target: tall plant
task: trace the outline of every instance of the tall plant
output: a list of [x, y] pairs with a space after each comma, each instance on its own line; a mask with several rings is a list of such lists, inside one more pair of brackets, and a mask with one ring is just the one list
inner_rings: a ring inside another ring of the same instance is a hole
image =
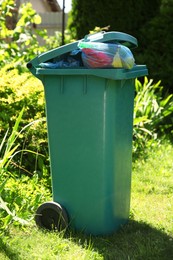
[[0, 211], [2, 211], [6, 213], [1, 215], [1, 231], [5, 229], [9, 224], [12, 220], [18, 221], [22, 224], [26, 224], [27, 222], [23, 219], [19, 218], [15, 213], [16, 212], [11, 211], [7, 203], [2, 197], [2, 193], [6, 183], [7, 183], [8, 179], [8, 174], [6, 174], [8, 170], [8, 167], [12, 159], [15, 155], [17, 149], [19, 145], [15, 142], [18, 135], [18, 128], [23, 112], [23, 108], [17, 119], [12, 132], [8, 139], [9, 140], [6, 140], [8, 131], [5, 135], [1, 143], [0, 148], [0, 179], [1, 183], [0, 188]]
[[[26, 129], [36, 122], [34, 121], [30, 123], [24, 127], [19, 131], [19, 125], [21, 121], [24, 109], [22, 109], [16, 121], [12, 131], [8, 138], [7, 132], [1, 142], [0, 147], [0, 231], [4, 231], [8, 227], [10, 223], [14, 221], [18, 223], [23, 225], [28, 223], [28, 221], [20, 217], [21, 211], [24, 207], [22, 198], [18, 195], [18, 191], [11, 187], [12, 191], [8, 192], [9, 189], [6, 190], [6, 185], [10, 182], [14, 182], [13, 179], [17, 180], [18, 178], [15, 172], [11, 173], [16, 169], [10, 166], [14, 166], [15, 156], [19, 153], [27, 152], [30, 153], [34, 153], [36, 157], [41, 156], [37, 152], [28, 150], [18, 150], [19, 146], [19, 142], [18, 137], [23, 133], [25, 129]], [[33, 204], [39, 203], [41, 198], [42, 194], [39, 194], [39, 191], [37, 187], [36, 192], [34, 200], [32, 198]], [[29, 189], [29, 180], [26, 176], [27, 180], [28, 187]], [[20, 190], [20, 187], [17, 188]], [[27, 194], [28, 196], [31, 194]], [[26, 202], [26, 197], [25, 200]]]
[[144, 149], [145, 145], [150, 143], [153, 139], [157, 139], [159, 136], [169, 134], [173, 131], [172, 122], [173, 124], [173, 94], [165, 94], [163, 98], [163, 88], [160, 81], [154, 84], [152, 79], [148, 80], [146, 76], [143, 84], [138, 80], [136, 80], [135, 88], [136, 90], [134, 112], [134, 152], [139, 152]]

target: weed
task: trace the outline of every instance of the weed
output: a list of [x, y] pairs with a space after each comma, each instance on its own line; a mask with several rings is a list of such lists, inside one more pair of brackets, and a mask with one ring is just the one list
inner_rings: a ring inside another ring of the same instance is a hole
[[[14, 157], [19, 153], [25, 152], [22, 150], [17, 150], [19, 146], [17, 139], [20, 135], [28, 127], [35, 123], [33, 122], [30, 123], [24, 127], [23, 127], [21, 131], [18, 131], [19, 126], [24, 110], [22, 109], [16, 121], [11, 134], [7, 140], [7, 132], [5, 135], [1, 143], [0, 148], [0, 174], [1, 172], [0, 179], [1, 183], [0, 188], [0, 202], [1, 218], [0, 222], [1, 224], [0, 231], [3, 231], [7, 229], [10, 223], [14, 221], [19, 223], [23, 225], [24, 224], [28, 224], [28, 222], [22, 218], [16, 215], [25, 210], [26, 212], [26, 207], [24, 207], [25, 203], [24, 204], [24, 199], [20, 194], [21, 190], [26, 186], [26, 190], [24, 195], [26, 196], [25, 201], [27, 201], [29, 197], [33, 192], [33, 190], [29, 190], [31, 194], [27, 193], [29, 189], [29, 185], [24, 183], [28, 181], [28, 177], [18, 179], [18, 177], [11, 173], [12, 169], [11, 167], [9, 172], [9, 168], [13, 163]], [[39, 194], [36, 194], [34, 198], [34, 205], [38, 201], [39, 203], [40, 198]], [[33, 151], [26, 150], [29, 153], [33, 153], [37, 156], [39, 155]], [[17, 184], [19, 185], [17, 190], [15, 190]], [[38, 193], [38, 187], [36, 192]], [[13, 180], [15, 176], [15, 181]]]

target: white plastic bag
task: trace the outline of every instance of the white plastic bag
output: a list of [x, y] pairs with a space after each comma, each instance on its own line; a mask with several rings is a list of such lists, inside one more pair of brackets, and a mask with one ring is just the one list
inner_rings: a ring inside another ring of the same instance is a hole
[[82, 58], [84, 65], [88, 68], [110, 68], [112, 67], [117, 68], [121, 68], [130, 69], [134, 67], [135, 61], [132, 53], [129, 48], [123, 45], [119, 44], [109, 43], [89, 42], [80, 41], [78, 45], [82, 52]]

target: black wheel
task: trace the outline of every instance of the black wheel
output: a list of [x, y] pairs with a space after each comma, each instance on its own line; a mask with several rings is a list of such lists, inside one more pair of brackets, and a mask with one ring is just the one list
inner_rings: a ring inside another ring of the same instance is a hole
[[68, 226], [68, 217], [66, 212], [65, 209], [62, 208], [61, 205], [55, 202], [48, 202], [44, 203], [40, 206], [38, 208], [36, 212], [35, 219], [35, 221], [38, 227], [44, 228], [50, 230], [54, 230], [61, 231], [67, 228]]

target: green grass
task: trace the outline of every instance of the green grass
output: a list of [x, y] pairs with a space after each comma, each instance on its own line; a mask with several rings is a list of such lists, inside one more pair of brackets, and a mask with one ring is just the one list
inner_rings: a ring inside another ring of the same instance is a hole
[[88, 260], [92, 259], [121, 260], [144, 260], [169, 260], [173, 260], [173, 161], [172, 157], [173, 151], [173, 146], [167, 142], [159, 146], [156, 145], [146, 153], [145, 158], [140, 158], [133, 163], [131, 202], [131, 210], [129, 223], [116, 233], [110, 236], [94, 237], [72, 232], [67, 234], [62, 233], [58, 234], [53, 232], [47, 232], [42, 230], [38, 230], [34, 223], [30, 226], [23, 228], [12, 226], [9, 233], [0, 238], [0, 259], [25, 260], [45, 260], [57, 259], [60, 260], [80, 260], [84, 259]]

